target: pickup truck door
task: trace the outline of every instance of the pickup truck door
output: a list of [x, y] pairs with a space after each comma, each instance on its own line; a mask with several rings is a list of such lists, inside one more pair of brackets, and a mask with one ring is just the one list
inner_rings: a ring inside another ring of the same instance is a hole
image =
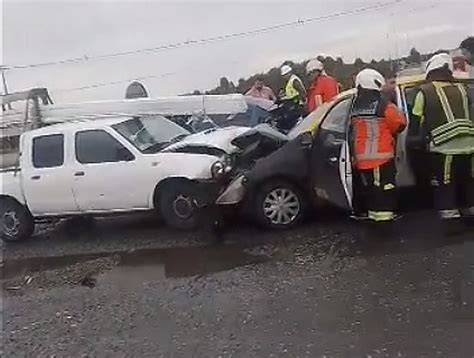
[[140, 172], [136, 157], [128, 148], [109, 132], [100, 129], [76, 131], [74, 141], [75, 162], [73, 174], [74, 178], [73, 187], [76, 200], [81, 211], [90, 212], [125, 211], [148, 208], [149, 188], [141, 188], [136, 183], [141, 181], [137, 179], [144, 174]]
[[313, 184], [316, 195], [343, 209], [352, 209], [352, 171], [350, 151], [347, 139], [349, 124], [349, 113], [352, 102], [352, 97], [341, 100], [332, 107], [323, 120], [315, 136], [311, 155]]
[[71, 170], [67, 156], [68, 152], [67, 137], [62, 133], [53, 133], [55, 134], [41, 135], [32, 137], [26, 136], [22, 142], [23, 152], [21, 155], [21, 170], [22, 184], [28, 207], [34, 216], [39, 216], [72, 214], [78, 212], [78, 207], [75, 201], [72, 189], [72, 184], [73, 180]]

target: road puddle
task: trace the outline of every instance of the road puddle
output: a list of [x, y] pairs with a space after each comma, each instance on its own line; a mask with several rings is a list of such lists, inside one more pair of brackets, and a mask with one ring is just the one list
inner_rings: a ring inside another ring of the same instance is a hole
[[205, 275], [251, 264], [260, 263], [270, 260], [273, 256], [266, 250], [257, 250], [253, 248], [237, 247], [233, 245], [223, 245], [219, 246], [149, 249], [143, 249], [132, 251], [109, 252], [51, 257], [37, 257], [4, 261], [0, 269], [1, 276], [4, 283], [20, 278], [27, 278], [34, 277], [41, 282], [41, 274], [51, 276], [51, 272], [58, 271], [56, 276], [65, 276], [70, 275], [75, 277], [74, 282], [69, 282], [91, 287], [103, 283], [120, 285], [121, 283], [140, 282], [149, 282], [167, 278], [173, 278]]

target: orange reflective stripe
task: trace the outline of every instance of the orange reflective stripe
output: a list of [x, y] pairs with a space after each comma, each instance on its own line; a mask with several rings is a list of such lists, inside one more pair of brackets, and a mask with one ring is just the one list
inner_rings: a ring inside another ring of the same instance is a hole
[[380, 153], [360, 154], [356, 154], [356, 159], [358, 160], [385, 159], [390, 159], [394, 157], [394, 153], [392, 152], [388, 152], [386, 153]]
[[364, 147], [363, 153], [357, 152], [355, 155], [357, 160], [367, 160], [386, 159], [390, 159], [394, 157], [394, 151], [384, 152], [379, 152], [380, 130], [380, 120], [375, 117], [358, 117], [359, 121], [365, 125], [367, 140]]

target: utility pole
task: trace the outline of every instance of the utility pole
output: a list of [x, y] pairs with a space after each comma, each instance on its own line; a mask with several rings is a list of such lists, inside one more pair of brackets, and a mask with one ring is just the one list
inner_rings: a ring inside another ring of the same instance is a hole
[[[2, 76], [3, 89], [4, 95], [8, 95], [9, 94], [7, 84], [5, 73], [6, 69], [6, 67], [1, 66], [1, 78]], [[10, 103], [8, 103], [8, 107], [11, 111], [12, 108]], [[2, 102], [2, 109], [5, 110], [4, 105]]]

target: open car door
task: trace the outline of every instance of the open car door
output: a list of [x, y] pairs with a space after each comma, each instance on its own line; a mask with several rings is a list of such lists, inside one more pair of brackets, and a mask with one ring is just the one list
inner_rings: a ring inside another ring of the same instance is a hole
[[315, 136], [311, 155], [312, 167], [312, 179], [315, 192], [317, 196], [328, 201], [338, 207], [349, 210], [352, 208], [352, 172], [350, 150], [347, 138], [349, 117], [349, 113], [352, 103], [352, 96], [341, 100], [333, 106], [327, 114], [319, 128]]

